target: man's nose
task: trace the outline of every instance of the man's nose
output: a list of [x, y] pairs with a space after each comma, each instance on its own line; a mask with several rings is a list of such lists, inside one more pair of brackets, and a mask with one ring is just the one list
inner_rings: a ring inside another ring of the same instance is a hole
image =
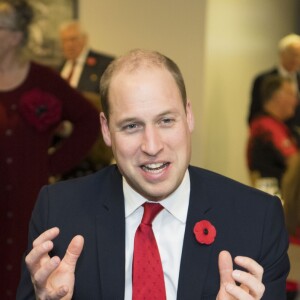
[[154, 156], [158, 154], [163, 148], [163, 144], [162, 140], [161, 135], [158, 128], [154, 126], [150, 126], [145, 128], [143, 135], [142, 143], [141, 146], [141, 150], [145, 153], [150, 156]]

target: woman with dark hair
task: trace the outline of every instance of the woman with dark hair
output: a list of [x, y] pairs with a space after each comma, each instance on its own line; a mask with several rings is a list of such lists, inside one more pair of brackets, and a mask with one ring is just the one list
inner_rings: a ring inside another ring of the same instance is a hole
[[[36, 197], [41, 186], [48, 183], [49, 176], [56, 176], [72, 168], [86, 155], [99, 133], [98, 113], [80, 94], [73, 89], [57, 74], [49, 68], [33, 62], [26, 57], [26, 45], [29, 39], [30, 27], [34, 16], [33, 11], [26, 1], [16, 0], [0, 0], [0, 196], [0, 218], [1, 222], [0, 243], [0, 294], [1, 299], [15, 299], [15, 292], [19, 279], [21, 257], [27, 245], [27, 226]], [[69, 120], [73, 125], [73, 133], [54, 151], [49, 151], [55, 130], [63, 120]]]
[[284, 122], [289, 119], [294, 115], [298, 100], [295, 87], [293, 83], [290, 79], [273, 75], [267, 78], [263, 84], [262, 89], [262, 104], [263, 110], [253, 118], [250, 124], [250, 132], [248, 142], [247, 156], [248, 160], [248, 165], [253, 185], [261, 178], [272, 178], [278, 181], [280, 187], [282, 178], [289, 169], [289, 166], [293, 165], [295, 159], [298, 155], [299, 151], [295, 136]]

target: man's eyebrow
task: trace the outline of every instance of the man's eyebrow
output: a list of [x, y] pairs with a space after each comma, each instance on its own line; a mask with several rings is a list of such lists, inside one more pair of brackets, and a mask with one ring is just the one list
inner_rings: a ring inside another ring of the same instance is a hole
[[162, 117], [168, 115], [177, 115], [180, 113], [178, 111], [168, 110], [166, 111], [165, 111], [159, 114], [157, 117]]
[[134, 117], [130, 117], [122, 119], [117, 122], [117, 126], [121, 126], [125, 123], [139, 122], [143, 122], [138, 118]]

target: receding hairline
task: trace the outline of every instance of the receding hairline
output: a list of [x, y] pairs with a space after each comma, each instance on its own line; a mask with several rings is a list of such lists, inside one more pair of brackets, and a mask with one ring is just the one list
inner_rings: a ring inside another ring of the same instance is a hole
[[86, 35], [86, 32], [81, 24], [78, 20], [70, 20], [65, 22], [64, 22], [60, 25], [59, 30], [60, 34], [61, 33], [69, 29], [70, 28], [76, 28], [80, 34], [81, 35]]
[[284, 37], [279, 41], [278, 45], [278, 49], [280, 53], [284, 52], [294, 47], [299, 47], [300, 45], [300, 36], [296, 34], [292, 33]]
[[122, 71], [128, 72], [130, 73], [142, 67], [147, 67], [151, 68], [155, 67], [167, 69], [165, 65], [168, 59], [163, 55], [156, 51], [145, 50], [139, 49], [135, 49], [122, 56], [116, 59], [113, 63], [113, 70], [112, 74], [116, 74]]
[[153, 68], [165, 70], [170, 73], [175, 81], [181, 95], [185, 107], [187, 100], [186, 90], [184, 80], [181, 72], [177, 64], [171, 59], [161, 53], [157, 51], [141, 49], [137, 48], [139, 49], [134, 49], [123, 55], [115, 59], [108, 67], [102, 76], [100, 82], [100, 96], [104, 113], [108, 116], [109, 112], [109, 96], [110, 86], [112, 79], [120, 73], [131, 73], [144, 68], [154, 69]]

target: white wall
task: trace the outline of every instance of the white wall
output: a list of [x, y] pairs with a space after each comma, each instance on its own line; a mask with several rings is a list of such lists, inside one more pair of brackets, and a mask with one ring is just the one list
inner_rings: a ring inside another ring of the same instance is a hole
[[203, 166], [248, 184], [245, 162], [245, 144], [247, 136], [246, 116], [248, 107], [250, 86], [253, 76], [258, 72], [275, 64], [277, 56], [276, 49], [279, 38], [293, 30], [296, 18], [297, 0], [191, 0], [187, 1], [177, 0], [144, 1], [138, 0], [80, 0], [80, 18], [90, 35], [91, 45], [96, 49], [117, 55], [136, 47], [154, 49], [158, 50], [169, 56], [177, 62], [183, 73], [196, 118], [196, 126], [193, 136], [193, 151], [192, 164]]
[[247, 126], [246, 121], [249, 102], [250, 90], [253, 78], [257, 73], [274, 66], [277, 61], [277, 42], [283, 36], [291, 32], [295, 27], [297, 9], [295, 0], [288, 0], [284, 1], [278, 0], [209, 0], [206, 13], [207, 21], [206, 25], [205, 56], [205, 83], [203, 131], [204, 157], [203, 166], [248, 184], [248, 177], [245, 159], [245, 151], [247, 135]]
[[[174, 60], [179, 66], [185, 79], [187, 88], [188, 95], [192, 102], [195, 114], [199, 120], [202, 111], [201, 106], [203, 98], [203, 46], [205, 22], [204, 15], [206, 1], [192, 0], [187, 1], [177, 0], [144, 1], [138, 0], [111, 0], [107, 1], [99, 0], [80, 0], [80, 18], [90, 35], [90, 44], [95, 48], [102, 51], [114, 54], [119, 55], [133, 48], [141, 48], [154, 49], [162, 52]], [[192, 163], [200, 166], [202, 149], [201, 144], [200, 121], [197, 120], [193, 141], [193, 154]]]

